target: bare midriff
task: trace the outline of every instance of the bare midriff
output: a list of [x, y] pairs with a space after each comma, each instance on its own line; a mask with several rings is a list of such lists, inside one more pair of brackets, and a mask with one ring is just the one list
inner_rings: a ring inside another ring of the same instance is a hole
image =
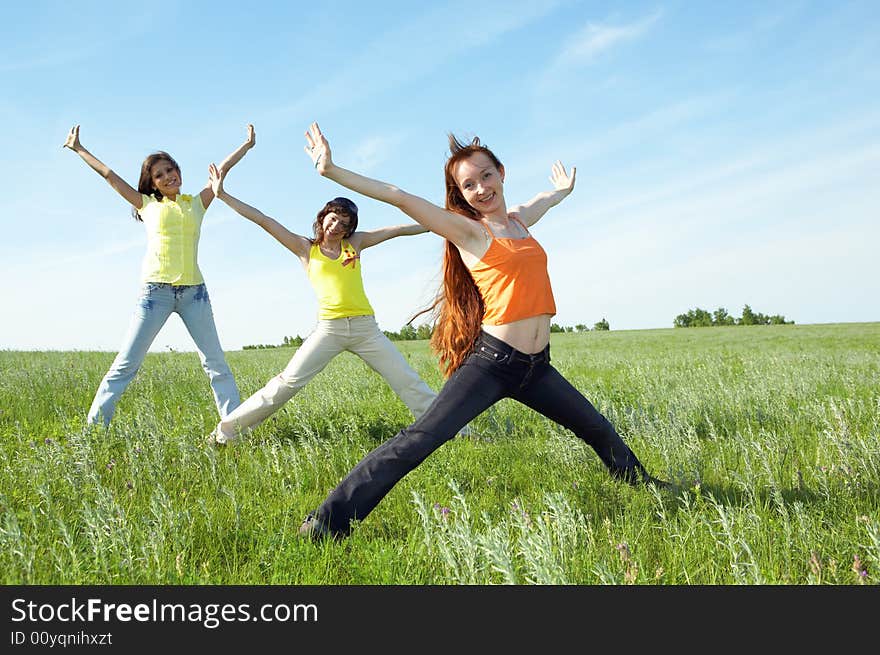
[[543, 314], [500, 325], [482, 325], [482, 330], [491, 335], [503, 341], [517, 350], [527, 354], [534, 354], [542, 351], [549, 342], [550, 334], [551, 315]]

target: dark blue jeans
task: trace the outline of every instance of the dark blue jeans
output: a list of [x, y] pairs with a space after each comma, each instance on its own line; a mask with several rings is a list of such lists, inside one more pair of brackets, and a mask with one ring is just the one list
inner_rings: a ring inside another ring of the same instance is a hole
[[393, 486], [474, 418], [501, 399], [507, 397], [517, 400], [568, 429], [593, 448], [612, 475], [633, 482], [643, 479], [644, 470], [636, 457], [604, 416], [550, 364], [549, 344], [541, 353], [530, 355], [516, 350], [500, 340], [482, 331], [473, 351], [464, 362], [450, 377], [426, 412], [415, 422], [365, 456], [328, 496], [315, 513], [319, 522], [335, 534], [348, 534], [352, 518], [362, 520], [370, 513]]

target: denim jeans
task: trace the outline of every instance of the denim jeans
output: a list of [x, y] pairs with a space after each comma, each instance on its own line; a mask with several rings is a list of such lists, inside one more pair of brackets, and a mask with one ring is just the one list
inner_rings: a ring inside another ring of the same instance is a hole
[[280, 408], [304, 387], [341, 352], [348, 351], [358, 356], [383, 377], [417, 419], [432, 403], [437, 394], [424, 382], [402, 354], [379, 328], [374, 316], [366, 315], [318, 321], [316, 328], [298, 349], [284, 370], [220, 421], [215, 434], [218, 443], [227, 443], [244, 434]]
[[222, 417], [240, 404], [239, 391], [224, 355], [216, 329], [209, 296], [205, 284], [180, 286], [163, 283], [146, 282], [142, 289], [123, 344], [106, 375], [102, 380], [90, 408], [87, 419], [88, 424], [109, 424], [114, 414], [118, 400], [133, 379], [155, 338], [172, 313], [179, 314], [198, 350], [202, 366], [209, 378], [218, 411]]
[[501, 399], [507, 397], [517, 400], [568, 429], [593, 448], [613, 476], [632, 481], [641, 478], [644, 468], [607, 419], [596, 410], [590, 402], [551, 365], [549, 345], [541, 352], [531, 356], [482, 331], [473, 351], [464, 362], [450, 377], [428, 410], [415, 422], [365, 456], [328, 496], [314, 514], [321, 525], [336, 534], [347, 534], [352, 519], [362, 520], [371, 512], [392, 487], [444, 443], [452, 438], [461, 427]]

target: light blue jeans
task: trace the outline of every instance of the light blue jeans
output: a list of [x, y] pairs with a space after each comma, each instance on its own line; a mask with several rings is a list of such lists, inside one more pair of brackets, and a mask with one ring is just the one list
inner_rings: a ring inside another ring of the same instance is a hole
[[90, 408], [87, 419], [88, 424], [109, 424], [115, 412], [117, 402], [136, 374], [155, 338], [172, 313], [179, 314], [198, 350], [202, 366], [209, 377], [216, 405], [222, 419], [240, 404], [240, 394], [231, 371], [225, 359], [216, 328], [206, 284], [186, 286], [147, 282], [142, 289], [123, 344], [109, 370], [101, 382]]

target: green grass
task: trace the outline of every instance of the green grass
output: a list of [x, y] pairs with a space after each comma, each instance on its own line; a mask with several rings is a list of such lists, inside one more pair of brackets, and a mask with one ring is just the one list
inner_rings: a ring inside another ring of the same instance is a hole
[[[553, 334], [552, 363], [610, 419], [653, 474], [678, 482], [677, 494], [631, 488], [611, 480], [592, 450], [554, 423], [511, 401], [503, 401], [474, 421], [480, 437], [452, 440], [402, 481], [344, 542], [312, 544], [295, 538], [300, 521], [363, 455], [411, 421], [408, 410], [376, 374], [353, 355], [343, 354], [287, 405], [235, 446], [217, 452], [201, 443], [217, 420], [206, 378], [194, 353], [151, 354], [122, 399], [110, 430], [84, 430], [84, 417], [95, 390], [115, 353], [0, 351], [0, 566], [3, 584], [781, 584], [877, 584], [880, 567], [880, 323], [679, 329]], [[287, 363], [292, 349], [233, 351], [227, 355], [244, 396], [254, 392]], [[443, 382], [425, 341], [396, 343], [433, 389]]]

